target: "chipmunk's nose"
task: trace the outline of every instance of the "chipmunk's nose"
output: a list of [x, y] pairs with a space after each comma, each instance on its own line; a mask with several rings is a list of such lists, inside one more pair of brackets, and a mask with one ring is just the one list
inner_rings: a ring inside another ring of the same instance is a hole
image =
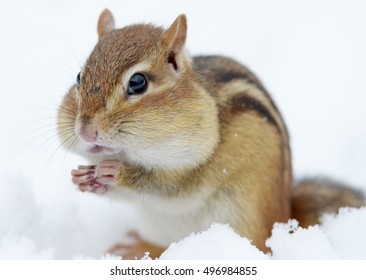
[[87, 142], [95, 142], [97, 139], [98, 135], [98, 131], [93, 127], [89, 125], [88, 125], [81, 128], [79, 134], [81, 138]]
[[97, 140], [98, 136], [98, 131], [96, 127], [90, 122], [91, 118], [85, 116], [80, 118], [80, 127], [78, 131], [78, 135], [84, 140], [87, 142], [94, 142]]

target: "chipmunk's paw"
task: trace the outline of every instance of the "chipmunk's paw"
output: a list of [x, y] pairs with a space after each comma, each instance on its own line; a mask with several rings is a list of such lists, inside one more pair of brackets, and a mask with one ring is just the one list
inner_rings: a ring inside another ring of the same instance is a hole
[[72, 178], [72, 182], [77, 185], [80, 191], [85, 192], [91, 192], [100, 194], [106, 192], [110, 186], [116, 185], [120, 172], [122, 165], [120, 161], [116, 160], [103, 160], [100, 164], [96, 165], [82, 166], [78, 166], [78, 168], [71, 171]]
[[96, 168], [95, 174], [95, 179], [99, 184], [106, 185], [116, 185], [121, 170], [122, 164], [120, 161], [116, 160], [103, 160]]
[[154, 245], [145, 241], [135, 232], [131, 232], [127, 234], [132, 240], [132, 242], [127, 244], [117, 244], [107, 251], [110, 254], [120, 256], [125, 260], [129, 260], [142, 259], [148, 257], [154, 259], [159, 258], [164, 250], [164, 248]]
[[78, 168], [71, 171], [72, 181], [75, 185], [77, 185], [80, 191], [83, 192], [103, 193], [107, 191], [107, 186], [96, 181], [96, 167], [95, 165], [85, 166], [80, 165]]

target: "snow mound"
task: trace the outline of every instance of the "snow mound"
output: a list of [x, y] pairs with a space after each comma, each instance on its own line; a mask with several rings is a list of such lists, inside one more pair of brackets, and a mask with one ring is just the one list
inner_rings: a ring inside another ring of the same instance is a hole
[[267, 240], [266, 244], [273, 252], [272, 258], [275, 259], [337, 259], [339, 258], [325, 232], [321, 230], [319, 226], [313, 226], [306, 229], [298, 227], [298, 222], [295, 220], [291, 220], [286, 224], [276, 223], [272, 231], [272, 236]]
[[340, 258], [345, 259], [366, 259], [366, 208], [357, 209], [351, 208], [343, 208], [339, 210], [338, 215], [325, 215], [322, 220], [321, 228], [337, 253], [338, 253]]
[[193, 259], [197, 260], [202, 259], [212, 259], [210, 260], [219, 259], [225, 260], [242, 259], [269, 259], [266, 255], [251, 244], [249, 240], [241, 237], [232, 230], [228, 225], [214, 224], [206, 231], [192, 235], [177, 243], [171, 244], [169, 248], [164, 252], [160, 258], [166, 260], [170, 259], [174, 260], [181, 259]]
[[214, 224], [206, 231], [197, 234], [193, 234], [177, 243], [174, 243], [162, 254], [161, 259], [267, 259], [329, 259], [366, 259], [366, 208], [355, 209], [353, 208], [342, 208], [337, 215], [333, 214], [323, 216], [322, 223], [305, 229], [298, 226], [297, 220], [291, 220], [287, 223], [276, 223], [273, 228], [271, 237], [267, 240], [266, 245], [271, 249], [272, 253], [266, 255], [260, 251], [246, 238], [240, 237], [227, 225]]
[[0, 259], [6, 259], [17, 260], [15, 259], [23, 260], [27, 259], [28, 260], [35, 260], [54, 259], [54, 249], [50, 248], [44, 249], [37, 248], [37, 247], [33, 241], [26, 237], [21, 237], [14, 235], [7, 235], [0, 238]]

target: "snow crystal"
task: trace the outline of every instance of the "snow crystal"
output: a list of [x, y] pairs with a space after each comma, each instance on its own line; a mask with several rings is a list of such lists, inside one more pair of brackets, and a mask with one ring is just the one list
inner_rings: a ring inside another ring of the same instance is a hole
[[140, 259], [143, 260], [152, 260], [152, 258], [150, 256], [150, 252], [145, 252], [144, 256]]
[[98, 258], [88, 257], [90, 256], [78, 255], [75, 256], [71, 259], [78, 260], [97, 260], [95, 259], [104, 260], [119, 260], [123, 259], [119, 256], [109, 254], [106, 254], [102, 255]]

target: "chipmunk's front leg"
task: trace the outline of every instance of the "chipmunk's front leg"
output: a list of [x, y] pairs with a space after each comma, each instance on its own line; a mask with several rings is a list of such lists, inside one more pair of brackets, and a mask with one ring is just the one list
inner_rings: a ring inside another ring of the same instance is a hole
[[[99, 165], [79, 166], [71, 172], [73, 183], [77, 185], [82, 192], [104, 193], [112, 186], [122, 185], [128, 182], [132, 182], [129, 178], [140, 172], [133, 168], [126, 169], [126, 167], [119, 160], [103, 160]], [[153, 259], [160, 257], [165, 248], [150, 243], [145, 241], [136, 233], [129, 233], [129, 237], [132, 237], [133, 242], [128, 244], [115, 244], [107, 253], [120, 256], [124, 259], [142, 259], [148, 251], [150, 257]]]
[[107, 191], [109, 187], [114, 186], [119, 181], [119, 177], [121, 173], [122, 165], [121, 161], [115, 160], [103, 160], [100, 164], [96, 165], [84, 166], [78, 166], [78, 168], [71, 171], [72, 179], [73, 183], [77, 185], [80, 191], [85, 192], [103, 193]]

